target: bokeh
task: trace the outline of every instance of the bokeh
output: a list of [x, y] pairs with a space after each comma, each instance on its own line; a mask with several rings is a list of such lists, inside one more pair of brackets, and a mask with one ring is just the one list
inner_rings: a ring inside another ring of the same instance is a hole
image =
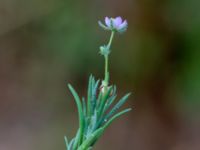
[[99, 46], [108, 41], [109, 33], [98, 27], [97, 20], [103, 20], [105, 16], [121, 16], [127, 19], [129, 24], [128, 31], [122, 35], [116, 35], [112, 48], [110, 63], [111, 82], [117, 85], [119, 98], [128, 91], [133, 93], [125, 107], [132, 107], [133, 111], [117, 120], [108, 129], [94, 148], [96, 150], [200, 150], [200, 1], [196, 0], [95, 0], [22, 0], [0, 0], [0, 150], [65, 150], [64, 135], [73, 138], [78, 126], [78, 119], [75, 103], [67, 87], [67, 83], [71, 83], [81, 96], [86, 96], [88, 78], [91, 73], [97, 78], [103, 78], [104, 63], [103, 58], [99, 53]]

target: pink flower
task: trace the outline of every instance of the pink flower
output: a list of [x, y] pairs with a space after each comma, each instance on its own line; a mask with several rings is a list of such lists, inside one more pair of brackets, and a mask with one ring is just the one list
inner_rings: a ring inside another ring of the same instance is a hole
[[126, 30], [128, 26], [128, 24], [126, 20], [123, 21], [121, 17], [119, 17], [113, 18], [105, 17], [105, 25], [99, 21], [99, 25], [106, 30], [117, 31], [121, 33], [125, 31], [126, 31]]

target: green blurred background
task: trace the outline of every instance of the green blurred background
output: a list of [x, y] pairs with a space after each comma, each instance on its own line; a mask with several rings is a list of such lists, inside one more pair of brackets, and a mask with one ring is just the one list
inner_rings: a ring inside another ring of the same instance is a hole
[[109, 35], [98, 26], [97, 21], [103, 20], [105, 16], [121, 16], [129, 21], [128, 31], [122, 35], [117, 35], [114, 40], [110, 62], [111, 82], [118, 86], [119, 97], [129, 91], [133, 93], [126, 106], [131, 106], [134, 110], [113, 123], [96, 145], [95, 150], [200, 150], [200, 144], [200, 18], [200, 1], [195, 0], [97, 0], [28, 0], [0, 0], [0, 150], [65, 150], [63, 135], [73, 137], [78, 126], [76, 106], [73, 99], [66, 86], [69, 81], [76, 89], [80, 95], [86, 95], [87, 80], [91, 73], [98, 78], [103, 78], [104, 61], [98, 52], [98, 47], [108, 41]]

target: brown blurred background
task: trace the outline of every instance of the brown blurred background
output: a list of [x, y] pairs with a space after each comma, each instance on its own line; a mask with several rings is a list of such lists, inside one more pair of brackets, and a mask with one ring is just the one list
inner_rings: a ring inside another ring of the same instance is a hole
[[200, 27], [200, 1], [195, 0], [97, 0], [28, 0], [0, 0], [0, 150], [65, 150], [64, 136], [73, 137], [78, 126], [76, 107], [66, 85], [69, 81], [81, 95], [86, 95], [87, 80], [90, 72], [98, 78], [103, 78], [103, 59], [98, 53], [98, 47], [108, 40], [109, 34], [98, 27], [97, 21], [107, 16], [121, 16], [127, 19], [129, 23], [128, 31], [124, 34], [115, 36], [110, 63], [111, 81], [118, 86], [119, 97], [129, 91], [133, 93], [127, 105], [135, 109], [132, 112], [115, 121], [103, 136], [94, 149], [101, 150], [200, 150], [200, 144]]

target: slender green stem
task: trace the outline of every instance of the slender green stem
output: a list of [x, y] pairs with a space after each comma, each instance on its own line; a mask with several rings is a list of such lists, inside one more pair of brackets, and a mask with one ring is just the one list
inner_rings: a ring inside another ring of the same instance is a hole
[[108, 67], [108, 55], [104, 56], [105, 58], [105, 77], [104, 81], [108, 84], [109, 80], [109, 76]]
[[[105, 77], [104, 81], [106, 85], [107, 86], [109, 82], [109, 73], [108, 68], [109, 70], [108, 65], [108, 55], [110, 54], [104, 56], [105, 60]], [[109, 50], [110, 52], [110, 49], [114, 36], [115, 31], [112, 31], [111, 34], [109, 42], [107, 46], [107, 47]]]
[[115, 32], [116, 31], [112, 31], [111, 34], [110, 39], [108, 45], [109, 49], [112, 43]]

